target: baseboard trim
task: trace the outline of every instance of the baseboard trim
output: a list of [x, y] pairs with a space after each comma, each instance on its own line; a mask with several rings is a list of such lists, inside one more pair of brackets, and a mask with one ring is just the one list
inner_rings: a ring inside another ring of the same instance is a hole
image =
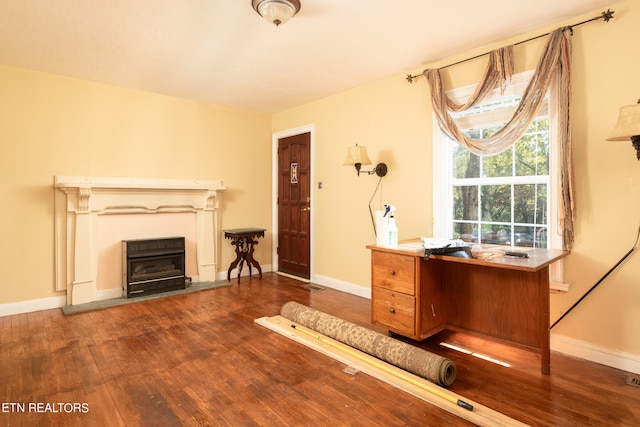
[[16, 302], [12, 303], [0, 304], [0, 317], [19, 314], [51, 309], [60, 308], [66, 305], [66, 295], [61, 296], [51, 297], [40, 299]]
[[314, 283], [330, 288], [334, 289], [358, 296], [366, 298], [371, 299], [371, 288], [361, 286], [351, 283], [335, 279], [325, 276], [319, 275], [315, 275], [313, 282]]
[[284, 277], [285, 277], [300, 281], [304, 283], [309, 283], [310, 281], [310, 279], [305, 278], [293, 275], [293, 274], [286, 273], [279, 271], [277, 271], [274, 273]]
[[640, 355], [631, 354], [597, 346], [587, 342], [560, 335], [551, 334], [551, 349], [561, 353], [625, 371], [637, 374], [640, 374]]

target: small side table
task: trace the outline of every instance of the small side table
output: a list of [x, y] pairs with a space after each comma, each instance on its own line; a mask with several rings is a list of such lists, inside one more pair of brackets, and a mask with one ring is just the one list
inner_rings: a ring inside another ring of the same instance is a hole
[[255, 228], [243, 228], [241, 229], [236, 229], [224, 230], [225, 238], [233, 240], [230, 243], [235, 246], [236, 258], [231, 264], [228, 270], [227, 280], [231, 282], [230, 277], [231, 272], [239, 263], [238, 272], [238, 283], [240, 283], [240, 277], [243, 266], [245, 262], [248, 265], [250, 278], [252, 274], [252, 265], [256, 267], [260, 275], [260, 279], [262, 279], [262, 271], [258, 261], [253, 258], [254, 249], [254, 245], [258, 243], [257, 238], [264, 236], [265, 229]]

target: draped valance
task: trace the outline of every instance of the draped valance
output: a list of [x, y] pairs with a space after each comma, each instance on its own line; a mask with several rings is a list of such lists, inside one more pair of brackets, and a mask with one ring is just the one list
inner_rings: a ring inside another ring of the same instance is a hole
[[479, 139], [468, 137], [459, 129], [450, 113], [464, 111], [473, 107], [488, 97], [497, 88], [504, 90], [510, 82], [514, 69], [513, 45], [497, 49], [491, 52], [486, 70], [474, 92], [464, 104], [459, 104], [447, 96], [442, 81], [440, 69], [426, 69], [423, 74], [428, 78], [433, 110], [439, 126], [444, 134], [465, 146], [469, 151], [481, 156], [489, 156], [498, 154], [506, 150], [519, 140], [535, 118], [553, 80], [557, 86], [557, 103], [558, 121], [557, 125], [559, 190], [558, 198], [560, 228], [563, 238], [563, 249], [571, 249], [574, 239], [575, 202], [572, 163], [570, 108], [571, 27], [564, 27], [551, 32], [536, 68], [511, 119], [489, 138]]

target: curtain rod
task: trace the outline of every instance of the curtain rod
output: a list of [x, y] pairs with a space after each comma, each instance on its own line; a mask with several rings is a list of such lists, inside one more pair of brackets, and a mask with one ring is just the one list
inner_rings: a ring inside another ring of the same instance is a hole
[[[605, 12], [603, 11], [600, 15], [590, 19], [571, 25], [567, 26], [572, 32], [573, 28], [590, 22], [602, 19], [606, 22], [612, 19], [615, 12], [609, 9]], [[461, 60], [457, 62], [440, 67], [438, 69], [442, 69], [450, 67], [475, 59], [488, 55], [491, 52], [486, 52], [469, 58]], [[540, 35], [515, 43], [514, 45], [518, 45], [526, 43], [546, 36], [550, 34], [550, 32]], [[424, 75], [425, 68], [422, 74], [413, 75], [409, 74], [406, 78], [409, 83], [413, 83], [413, 80]]]

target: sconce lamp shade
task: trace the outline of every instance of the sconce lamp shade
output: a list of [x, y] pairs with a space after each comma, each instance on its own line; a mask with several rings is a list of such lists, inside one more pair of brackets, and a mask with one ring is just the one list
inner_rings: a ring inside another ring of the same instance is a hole
[[613, 131], [607, 140], [610, 141], [626, 141], [630, 140], [631, 136], [640, 135], [640, 103], [631, 105], [620, 107], [618, 120]]
[[[367, 154], [365, 146], [358, 146], [357, 144], [354, 146], [348, 147], [347, 157], [343, 165], [346, 166], [354, 166], [357, 171], [358, 177], [360, 174], [362, 165], [370, 165], [372, 163]], [[369, 175], [375, 174], [380, 177], [384, 177], [387, 173], [387, 167], [385, 163], [378, 163], [374, 169], [370, 171], [362, 171]]]
[[357, 164], [364, 165], [368, 165], [372, 164], [372, 163], [367, 154], [365, 146], [358, 146], [357, 144], [354, 146], [348, 147], [347, 157], [344, 163], [344, 166], [353, 166]]
[[640, 160], [640, 99], [639, 103], [621, 107], [619, 111], [619, 115], [618, 120], [610, 136], [605, 140], [610, 141], [631, 141], [636, 151], [638, 160]]
[[252, 0], [252, 6], [257, 13], [269, 22], [278, 26], [285, 23], [300, 10], [301, 5], [299, 0]]

